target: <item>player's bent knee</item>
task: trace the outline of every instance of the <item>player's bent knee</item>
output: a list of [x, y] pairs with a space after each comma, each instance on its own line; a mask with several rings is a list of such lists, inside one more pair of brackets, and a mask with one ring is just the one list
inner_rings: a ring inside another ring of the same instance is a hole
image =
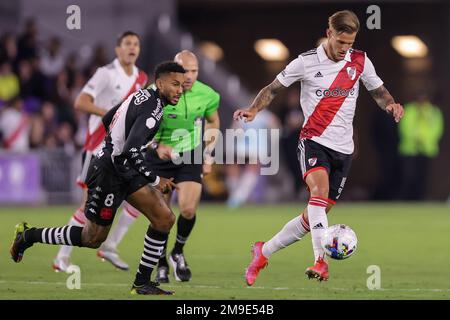
[[153, 226], [158, 230], [165, 232], [169, 232], [172, 227], [175, 223], [176, 222], [176, 218], [172, 211], [171, 210], [167, 210], [167, 212], [162, 215], [157, 219], [154, 219], [154, 221], [152, 221]]
[[196, 212], [195, 208], [191, 208], [187, 207], [189, 208], [184, 208], [180, 210], [181, 215], [185, 218], [187, 219], [191, 219], [195, 217]]
[[310, 192], [312, 197], [317, 197], [328, 198], [329, 190], [328, 186], [319, 186], [317, 185], [310, 188]]
[[100, 247], [102, 243], [106, 240], [107, 236], [107, 234], [103, 233], [83, 232], [82, 233], [82, 243], [83, 247], [91, 248], [95, 249]]

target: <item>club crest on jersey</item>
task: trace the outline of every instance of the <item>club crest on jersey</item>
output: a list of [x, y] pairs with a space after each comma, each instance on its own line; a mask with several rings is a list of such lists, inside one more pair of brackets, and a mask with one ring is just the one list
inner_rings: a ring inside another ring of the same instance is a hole
[[317, 157], [312, 157], [314, 158], [310, 158], [309, 157], [308, 162], [310, 166], [314, 166], [317, 162]]
[[347, 67], [346, 70], [350, 79], [353, 80], [355, 79], [356, 75], [356, 68], [354, 67]]
[[150, 129], [151, 129], [155, 126], [156, 122], [156, 120], [152, 117], [151, 117], [147, 119], [146, 122], [146, 126]]

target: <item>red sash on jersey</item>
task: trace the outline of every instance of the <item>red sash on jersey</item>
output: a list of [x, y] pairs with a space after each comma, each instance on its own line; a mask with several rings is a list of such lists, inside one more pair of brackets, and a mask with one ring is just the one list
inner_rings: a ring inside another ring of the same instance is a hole
[[[322, 98], [317, 105], [308, 120], [306, 124], [302, 129], [300, 135], [301, 138], [309, 138], [321, 135], [332, 121], [347, 97], [343, 95], [338, 95], [334, 96], [330, 95], [330, 96]], [[350, 90], [359, 79], [364, 67], [365, 55], [363, 51], [354, 50], [351, 54], [351, 61], [346, 63], [342, 69], [339, 72], [329, 89], [331, 91], [335, 89], [340, 90]]]
[[9, 149], [19, 137], [22, 132], [27, 126], [29, 122], [28, 116], [22, 113], [22, 117], [20, 122], [16, 128], [11, 134], [9, 137], [4, 140], [3, 145], [5, 149]]
[[[85, 151], [94, 151], [99, 144], [103, 141], [106, 135], [106, 130], [102, 123], [92, 134], [87, 133], [84, 148]], [[139, 70], [137, 78], [126, 95], [123, 100], [133, 93], [138, 90], [147, 83], [148, 79], [147, 74], [143, 71]]]

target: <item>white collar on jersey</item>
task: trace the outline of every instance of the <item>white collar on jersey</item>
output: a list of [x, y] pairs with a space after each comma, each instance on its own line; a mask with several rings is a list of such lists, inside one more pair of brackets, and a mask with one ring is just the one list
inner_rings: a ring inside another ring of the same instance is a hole
[[[317, 49], [317, 53], [319, 61], [320, 62], [322, 62], [329, 59], [325, 51], [324, 45], [322, 43]], [[350, 50], [348, 50], [344, 58], [345, 61], [350, 62], [351, 62], [351, 55]]]
[[136, 77], [138, 74], [138, 69], [134, 64], [133, 68], [133, 72], [131, 76], [127, 75], [124, 70], [119, 61], [118, 58], [115, 58], [113, 62], [114, 66], [119, 70], [121, 70], [118, 72], [122, 72], [125, 76], [130, 77]]

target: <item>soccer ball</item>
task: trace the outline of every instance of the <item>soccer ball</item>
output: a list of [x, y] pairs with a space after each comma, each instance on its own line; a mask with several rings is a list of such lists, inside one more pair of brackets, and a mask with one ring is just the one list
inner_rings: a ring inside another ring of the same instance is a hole
[[357, 247], [357, 237], [354, 231], [350, 227], [343, 224], [339, 224], [328, 227], [324, 234], [322, 238], [321, 245], [325, 252], [329, 257], [334, 259], [341, 260], [349, 258], [355, 251]]

